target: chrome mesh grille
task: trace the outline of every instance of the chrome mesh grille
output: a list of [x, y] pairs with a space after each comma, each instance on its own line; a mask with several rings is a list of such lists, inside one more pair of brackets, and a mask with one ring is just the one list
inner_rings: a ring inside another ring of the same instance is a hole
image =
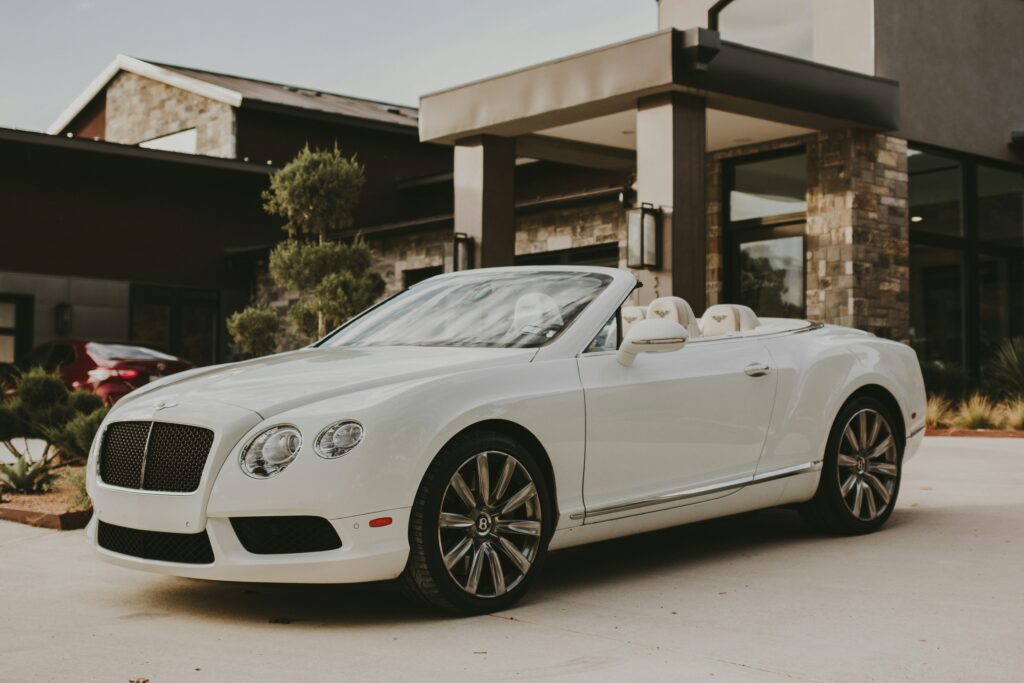
[[197, 534], [185, 534], [140, 530], [119, 526], [99, 521], [97, 543], [103, 548], [121, 554], [145, 559], [190, 564], [211, 564], [215, 560], [208, 535], [205, 530]]
[[126, 488], [164, 492], [188, 493], [197, 490], [215, 436], [211, 430], [199, 427], [169, 423], [133, 421], [111, 423], [105, 432], [99, 458], [99, 478], [105, 483]]

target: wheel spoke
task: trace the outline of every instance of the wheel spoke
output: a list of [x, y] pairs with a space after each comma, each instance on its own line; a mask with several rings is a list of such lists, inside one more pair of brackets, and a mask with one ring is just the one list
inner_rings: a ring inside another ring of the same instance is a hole
[[868, 469], [869, 472], [881, 474], [890, 477], [896, 477], [898, 472], [896, 464], [884, 462], [869, 462]]
[[536, 490], [534, 485], [531, 481], [512, 496], [502, 505], [500, 514], [505, 515], [519, 507], [536, 495]]
[[468, 574], [465, 590], [470, 593], [476, 595], [478, 588], [483, 566], [483, 554], [479, 548], [474, 550]]
[[867, 506], [868, 520], [873, 519], [878, 515], [874, 495], [872, 492], [871, 487], [867, 484], [862, 482], [861, 487], [864, 491], [864, 500]]
[[845, 429], [844, 434], [849, 444], [853, 449], [855, 451], [860, 451], [861, 449], [860, 444], [855, 434], [851, 424]]
[[473, 546], [473, 540], [468, 536], [464, 538], [444, 556], [443, 560], [446, 567], [450, 570], [460, 561]]
[[490, 483], [488, 453], [484, 452], [476, 456], [477, 490], [480, 496], [482, 505], [490, 505]]
[[490, 568], [490, 572], [495, 593], [495, 596], [500, 596], [506, 592], [506, 586], [504, 574], [499, 558], [496, 552], [489, 543], [483, 546], [483, 552], [486, 554]]
[[515, 545], [505, 538], [499, 537], [498, 542], [501, 549], [519, 570], [524, 576], [529, 570], [532, 563]]
[[446, 529], [464, 529], [473, 527], [473, 522], [469, 517], [455, 513], [445, 512], [440, 513], [439, 523], [440, 527]]
[[542, 526], [541, 522], [532, 520], [502, 520], [498, 522], [498, 528], [499, 532], [532, 536], [540, 536]]
[[869, 459], [875, 459], [883, 455], [891, 449], [896, 443], [891, 435], [885, 438], [878, 446], [876, 446], [868, 456]]
[[860, 518], [860, 514], [863, 503], [865, 489], [865, 485], [858, 479], [856, 483], [855, 492], [855, 497], [852, 509], [852, 512], [855, 517]]
[[840, 493], [843, 498], [847, 498], [846, 497], [854, 487], [859, 480], [857, 474], [851, 474], [841, 485]]
[[493, 491], [493, 499], [498, 502], [505, 496], [506, 492], [516, 468], [516, 460], [510, 456], [506, 456], [505, 461], [500, 474]]
[[858, 435], [859, 441], [863, 450], [869, 446], [868, 433], [868, 413], [865, 411], [859, 414], [858, 425], [859, 430]]
[[852, 456], [840, 453], [837, 459], [837, 463], [839, 467], [856, 468], [857, 464], [857, 460]]
[[880, 433], [883, 422], [883, 417], [876, 413], [873, 416], [873, 422], [869, 437], [865, 445], [865, 449], [871, 445], [876, 443]]
[[878, 478], [871, 474], [865, 473], [863, 476], [865, 481], [872, 487], [884, 504], [888, 504], [891, 496], [887, 488]]
[[457, 472], [452, 478], [450, 486], [466, 506], [471, 510], [476, 507], [476, 501], [472, 492], [461, 475]]

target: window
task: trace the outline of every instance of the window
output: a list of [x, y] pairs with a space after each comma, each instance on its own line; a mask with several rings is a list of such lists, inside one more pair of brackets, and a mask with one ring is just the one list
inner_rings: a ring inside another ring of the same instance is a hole
[[32, 342], [33, 322], [33, 297], [24, 295], [0, 294], [0, 364], [13, 364], [31, 349]]
[[198, 365], [212, 364], [217, 360], [220, 340], [219, 329], [221, 325], [219, 294], [216, 290], [198, 290], [168, 287], [133, 285], [131, 289], [131, 315], [130, 328], [132, 341], [175, 355]]
[[723, 169], [723, 180], [726, 191], [725, 238], [727, 253], [725, 272], [728, 300], [751, 307], [762, 317], [802, 317], [805, 312], [805, 234], [807, 178], [807, 160], [805, 150], [799, 149], [737, 159], [727, 163]]
[[911, 273], [911, 341], [922, 362], [930, 391], [951, 393], [959, 391], [967, 384], [980, 382], [993, 353], [1005, 339], [1024, 333], [1024, 171], [979, 161], [974, 158], [941, 150], [913, 149], [908, 152], [910, 209]]
[[436, 275], [442, 274], [443, 270], [443, 266], [434, 266], [415, 269], [403, 270], [403, 284], [404, 288], [408, 288], [416, 284]]
[[5, 301], [0, 301], [0, 363], [15, 363], [15, 358], [16, 310], [16, 306], [13, 302]]

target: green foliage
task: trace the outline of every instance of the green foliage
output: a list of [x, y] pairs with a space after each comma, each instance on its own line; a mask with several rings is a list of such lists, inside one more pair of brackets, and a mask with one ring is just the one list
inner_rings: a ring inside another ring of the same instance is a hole
[[44, 458], [33, 462], [28, 456], [22, 455], [17, 458], [14, 464], [8, 464], [0, 463], [0, 491], [7, 491], [23, 493], [41, 493], [49, 490], [56, 476], [48, 460]]
[[91, 445], [108, 410], [103, 406], [89, 413], [77, 413], [62, 425], [47, 427], [42, 430], [47, 440], [55, 446], [65, 456], [64, 462], [84, 461], [88, 456]]
[[1024, 336], [1003, 340], [986, 369], [986, 376], [992, 387], [999, 395], [1009, 398], [1024, 397]]
[[76, 390], [71, 392], [68, 401], [68, 405], [73, 413], [91, 414], [104, 408], [103, 400], [95, 394], [81, 390]]
[[246, 355], [253, 356], [261, 356], [268, 355], [274, 352], [276, 347], [276, 337], [280, 329], [281, 321], [277, 313], [269, 307], [251, 307], [232, 314], [227, 321], [227, 327], [230, 335]]
[[363, 167], [353, 158], [345, 158], [336, 144], [332, 150], [310, 150], [308, 144], [294, 159], [271, 177], [271, 187], [263, 193], [264, 208], [268, 213], [286, 218], [287, 222], [284, 228], [292, 238], [302, 235], [317, 235], [322, 243], [329, 232], [351, 227], [353, 213], [365, 182]]
[[10, 398], [0, 404], [0, 443], [5, 443], [17, 438], [24, 437], [30, 432], [30, 427], [25, 423], [24, 415], [20, 408], [20, 401], [16, 398]]
[[71, 505], [71, 510], [83, 510], [91, 507], [91, 501], [86, 489], [86, 477], [84, 468], [73, 469], [65, 470], [61, 478], [70, 486], [74, 489], [76, 495]]
[[25, 414], [34, 417], [46, 418], [58, 406], [65, 406], [68, 402], [70, 393], [58, 376], [49, 374], [41, 368], [33, 368], [22, 375], [17, 384], [16, 391], [21, 401], [21, 407]]

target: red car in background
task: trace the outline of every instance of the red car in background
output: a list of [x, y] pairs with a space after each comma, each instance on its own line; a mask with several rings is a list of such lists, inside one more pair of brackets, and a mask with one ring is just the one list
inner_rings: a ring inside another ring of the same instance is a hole
[[174, 356], [130, 342], [72, 339], [52, 341], [36, 347], [18, 364], [22, 370], [40, 366], [50, 372], [57, 372], [68, 388], [86, 390], [99, 396], [108, 404], [112, 404], [131, 391], [158, 378], [194, 367], [192, 363]]

